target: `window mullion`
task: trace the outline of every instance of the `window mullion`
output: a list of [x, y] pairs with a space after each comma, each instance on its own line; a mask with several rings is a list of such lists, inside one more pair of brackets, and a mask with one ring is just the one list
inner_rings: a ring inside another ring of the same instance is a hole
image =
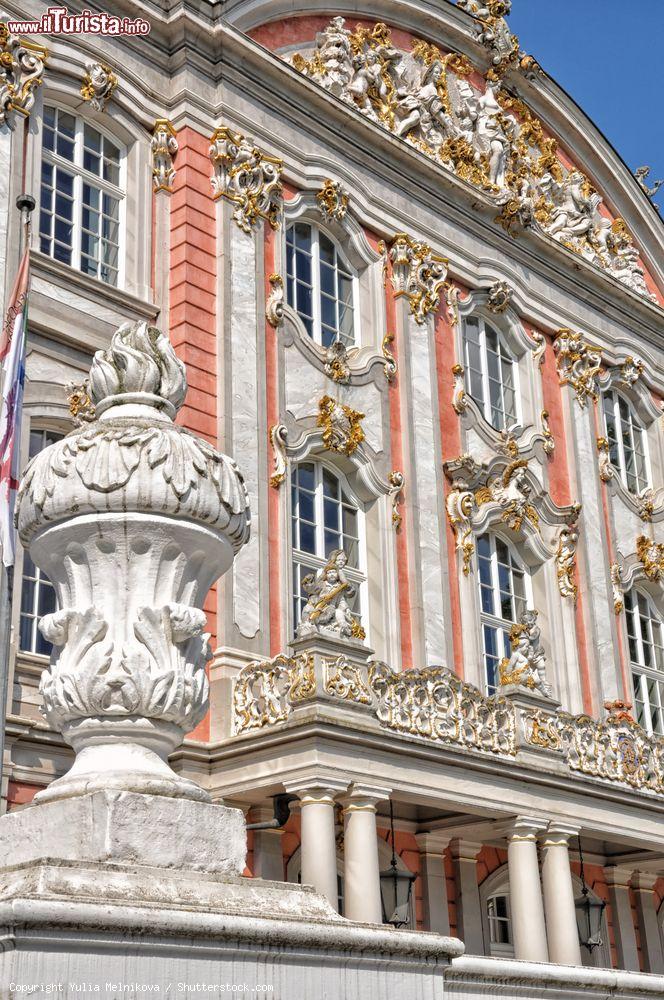
[[322, 334], [321, 305], [320, 298], [321, 294], [320, 275], [320, 260], [319, 233], [317, 228], [312, 226], [312, 240], [311, 244], [312, 254], [311, 262], [312, 266], [312, 297], [313, 301], [312, 305], [314, 336], [315, 341], [321, 345], [323, 341]]
[[480, 320], [479, 326], [482, 375], [483, 392], [484, 398], [484, 415], [487, 422], [492, 423], [491, 417], [492, 413], [490, 386], [488, 372], [488, 355], [486, 335], [486, 328], [484, 320]]

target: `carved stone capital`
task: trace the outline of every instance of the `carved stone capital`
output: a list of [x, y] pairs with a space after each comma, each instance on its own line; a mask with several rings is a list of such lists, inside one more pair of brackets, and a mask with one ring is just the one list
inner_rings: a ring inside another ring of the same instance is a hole
[[37, 44], [20, 38], [10, 33], [5, 23], [0, 22], [0, 125], [5, 124], [11, 129], [15, 127], [17, 115], [28, 117], [34, 105], [35, 99], [35, 89], [42, 84], [45, 65], [49, 54], [46, 48]]
[[415, 241], [405, 234], [396, 234], [389, 252], [392, 265], [392, 280], [395, 296], [399, 297], [403, 296], [408, 299], [411, 313], [419, 324], [423, 324], [430, 313], [435, 313], [439, 307], [441, 294], [446, 285], [448, 260], [435, 254], [427, 244]]
[[160, 119], [155, 122], [151, 141], [153, 188], [154, 192], [163, 191], [171, 192], [176, 173], [174, 165], [174, 160], [179, 148], [175, 129], [167, 119]]
[[228, 126], [215, 129], [210, 141], [209, 153], [213, 169], [211, 181], [215, 197], [228, 199], [234, 206], [233, 219], [244, 232], [251, 233], [261, 220], [266, 220], [274, 230], [279, 228], [283, 201], [283, 189], [281, 181], [283, 161], [265, 154], [241, 133], [232, 131]]
[[553, 345], [557, 360], [557, 369], [561, 385], [571, 385], [581, 406], [585, 408], [588, 398], [597, 399], [599, 390], [598, 379], [602, 357], [600, 350], [587, 344], [580, 333], [575, 333], [569, 329], [560, 329]]

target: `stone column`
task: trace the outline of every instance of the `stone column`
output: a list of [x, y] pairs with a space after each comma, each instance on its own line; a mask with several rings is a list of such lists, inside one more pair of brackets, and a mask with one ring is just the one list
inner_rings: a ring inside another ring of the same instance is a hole
[[[282, 848], [283, 829], [252, 830], [253, 846], [253, 875], [258, 878], [275, 881], [284, 881], [284, 864]], [[263, 822], [272, 820], [275, 813], [271, 805], [252, 808], [250, 816], [250, 822]]]
[[421, 865], [420, 869], [423, 892], [425, 930], [436, 932], [445, 935], [450, 934], [448, 903], [444, 852], [450, 842], [450, 836], [434, 832], [416, 834], [416, 839], [420, 852]]
[[614, 934], [619, 968], [628, 971], [639, 971], [640, 968], [630, 895], [630, 881], [633, 874], [631, 870], [615, 866], [611, 866], [604, 870], [609, 891], [609, 900], [612, 912]]
[[463, 940], [467, 954], [483, 955], [485, 951], [480, 900], [477, 876], [476, 859], [482, 844], [457, 838], [451, 845], [457, 892], [456, 904], [457, 918], [457, 936]]
[[390, 789], [372, 788], [365, 786], [353, 786], [350, 794], [344, 801], [344, 915], [349, 919], [365, 922], [382, 923], [382, 908], [380, 886], [380, 871], [376, 822], [376, 807], [378, 802], [389, 798]]
[[544, 825], [541, 821], [526, 817], [517, 817], [508, 834], [508, 860], [510, 891], [510, 905], [515, 958], [538, 962], [549, 961], [543, 901], [537, 850], [537, 835]]
[[326, 897], [334, 910], [338, 911], [337, 854], [335, 831], [335, 797], [348, 786], [325, 782], [325, 784], [309, 784], [305, 787], [286, 785], [286, 791], [297, 795], [301, 804], [300, 814], [301, 820], [301, 878], [302, 884], [312, 885], [317, 891]]
[[655, 974], [664, 974], [664, 960], [662, 940], [657, 913], [655, 906], [654, 887], [659, 875], [648, 873], [636, 872], [632, 880], [632, 884], [636, 900], [636, 904], [640, 930], [641, 948], [644, 961], [644, 971]]
[[574, 901], [574, 893], [569, 856], [569, 837], [578, 835], [578, 828], [551, 822], [541, 841], [543, 854], [542, 861], [542, 881], [546, 927], [550, 961], [557, 964], [568, 965], [582, 965], [582, 961]]

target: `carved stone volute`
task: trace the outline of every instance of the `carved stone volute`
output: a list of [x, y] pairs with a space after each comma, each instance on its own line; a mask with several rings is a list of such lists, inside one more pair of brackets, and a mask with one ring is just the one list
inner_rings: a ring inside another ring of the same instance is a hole
[[158, 330], [140, 322], [119, 327], [108, 350], [96, 354], [90, 373], [90, 394], [97, 416], [37, 455], [26, 469], [19, 491], [17, 518], [21, 541], [54, 584], [59, 611], [43, 617], [40, 628], [53, 647], [50, 666], [43, 673], [40, 686], [46, 719], [78, 753], [71, 771], [40, 793], [41, 800], [68, 797], [103, 787], [207, 800], [207, 792], [170, 771], [166, 757], [207, 712], [208, 686], [205, 665], [210, 655], [202, 605], [212, 582], [227, 570], [249, 534], [249, 512], [243, 479], [234, 462], [172, 421], [186, 394], [186, 372], [167, 338]]

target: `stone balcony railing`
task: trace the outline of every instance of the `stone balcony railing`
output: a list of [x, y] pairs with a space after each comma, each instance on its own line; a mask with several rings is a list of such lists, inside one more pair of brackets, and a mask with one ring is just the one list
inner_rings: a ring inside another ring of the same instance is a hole
[[620, 703], [608, 707], [608, 717], [602, 722], [585, 715], [572, 715], [559, 709], [555, 703], [527, 696], [501, 694], [489, 697], [444, 667], [396, 671], [384, 663], [372, 660], [364, 664], [351, 655], [328, 656], [304, 650], [290, 657], [281, 655], [271, 660], [251, 662], [236, 677], [233, 695], [233, 731], [236, 736], [284, 724], [303, 706], [318, 702], [360, 709], [387, 730], [443, 745], [462, 747], [492, 757], [511, 759], [525, 752], [566, 763], [570, 770], [605, 781], [656, 794], [664, 794], [664, 738], [646, 734]]

